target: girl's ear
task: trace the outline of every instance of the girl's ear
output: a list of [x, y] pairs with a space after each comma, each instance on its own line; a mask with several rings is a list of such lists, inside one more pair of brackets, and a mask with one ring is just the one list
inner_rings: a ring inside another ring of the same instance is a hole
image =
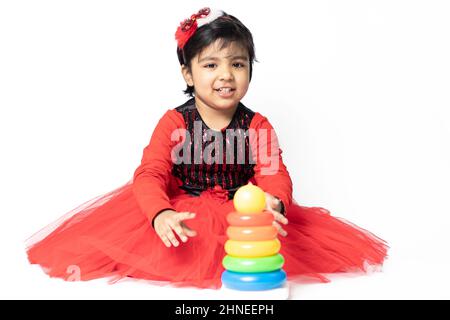
[[192, 75], [190, 70], [186, 65], [182, 65], [181, 67], [181, 71], [185, 81], [189, 87], [194, 85], [193, 82]]

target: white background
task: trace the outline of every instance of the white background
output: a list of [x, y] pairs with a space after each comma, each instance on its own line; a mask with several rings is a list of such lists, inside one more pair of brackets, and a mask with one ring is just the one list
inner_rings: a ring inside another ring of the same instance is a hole
[[447, 1], [95, 1], [3, 1], [0, 5], [0, 194], [1, 298], [114, 299], [203, 299], [217, 297], [209, 290], [161, 288], [130, 282], [109, 285], [103, 280], [75, 283], [49, 278], [36, 266], [28, 265], [23, 244], [29, 236], [83, 202], [116, 188], [130, 180], [157, 121], [167, 109], [176, 107], [187, 99], [182, 93], [184, 86], [175, 52], [174, 32], [180, 21], [206, 5], [222, 9], [243, 21], [253, 33], [258, 61], [254, 67], [254, 76], [244, 104], [268, 117], [278, 133], [285, 161], [294, 182], [294, 197], [301, 205], [326, 207], [335, 216], [341, 217], [371, 231], [388, 242], [391, 248], [382, 272], [362, 276], [334, 275], [331, 283], [294, 285], [292, 289], [292, 299], [449, 299], [450, 182], [450, 6]]

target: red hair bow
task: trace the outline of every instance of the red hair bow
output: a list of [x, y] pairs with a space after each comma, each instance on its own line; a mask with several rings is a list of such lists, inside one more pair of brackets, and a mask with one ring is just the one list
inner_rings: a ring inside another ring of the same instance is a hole
[[198, 27], [197, 19], [207, 17], [211, 12], [210, 8], [206, 7], [198, 11], [198, 13], [191, 15], [191, 17], [181, 22], [175, 34], [175, 38], [177, 41], [179, 49], [182, 49], [195, 32]]

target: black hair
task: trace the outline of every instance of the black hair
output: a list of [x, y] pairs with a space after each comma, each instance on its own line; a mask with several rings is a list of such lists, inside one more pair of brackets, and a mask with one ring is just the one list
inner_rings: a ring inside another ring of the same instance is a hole
[[[248, 51], [250, 66], [250, 81], [252, 76], [252, 66], [254, 61], [256, 61], [254, 44], [252, 35], [248, 28], [234, 16], [224, 13], [224, 14], [211, 22], [199, 27], [185, 45], [183, 49], [177, 48], [177, 54], [180, 65], [185, 65], [191, 71], [191, 60], [205, 48], [217, 40], [221, 41], [221, 49], [228, 47], [232, 42], [243, 46]], [[193, 98], [194, 88], [195, 87], [187, 85], [187, 89], [182, 92]]]

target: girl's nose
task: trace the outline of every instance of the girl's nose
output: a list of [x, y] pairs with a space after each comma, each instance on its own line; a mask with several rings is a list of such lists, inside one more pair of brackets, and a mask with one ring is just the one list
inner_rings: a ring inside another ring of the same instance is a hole
[[224, 67], [221, 71], [220, 76], [220, 80], [231, 80], [233, 77], [233, 75], [230, 68], [228, 67]]

